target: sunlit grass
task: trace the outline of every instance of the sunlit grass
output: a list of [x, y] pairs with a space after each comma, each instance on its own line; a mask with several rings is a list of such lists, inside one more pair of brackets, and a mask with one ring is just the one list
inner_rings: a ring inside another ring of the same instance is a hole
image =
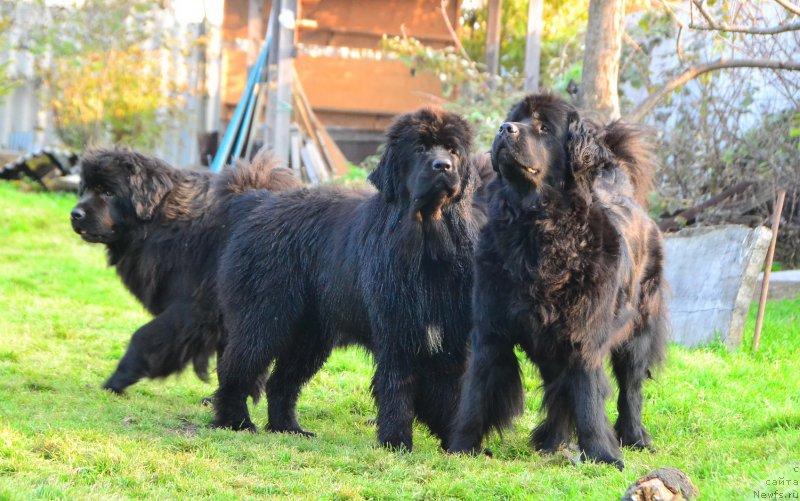
[[[415, 452], [398, 455], [376, 447], [374, 429], [367, 421], [376, 414], [368, 389], [372, 370], [370, 359], [358, 349], [339, 350], [303, 392], [297, 411], [302, 424], [319, 435], [314, 439], [262, 433], [254, 435], [208, 429], [212, 413], [199, 402], [215, 388], [198, 380], [191, 372], [163, 381], [142, 381], [121, 398], [99, 390], [99, 385], [111, 373], [133, 330], [148, 319], [147, 314], [105, 264], [103, 248], [81, 242], [69, 229], [68, 214], [73, 196], [23, 193], [8, 185], [0, 185], [0, 499], [229, 498], [289, 497], [322, 498], [526, 498], [617, 499], [632, 480], [658, 467], [672, 466], [686, 470], [706, 499], [752, 498], [754, 490], [774, 491], [767, 479], [800, 478], [800, 418], [800, 299], [769, 302], [761, 348], [756, 354], [746, 348], [730, 353], [719, 344], [693, 350], [672, 346], [665, 367], [646, 387], [645, 421], [659, 451], [652, 453], [625, 451], [626, 471], [591, 464], [574, 467], [563, 457], [542, 457], [528, 449], [527, 436], [536, 421], [540, 395], [530, 364], [524, 363], [528, 393], [525, 414], [506, 435], [489, 439], [495, 459], [446, 456], [421, 426], [415, 429]], [[262, 402], [253, 412], [256, 423], [265, 424], [267, 407]], [[748, 346], [754, 323], [751, 317], [743, 343]]]

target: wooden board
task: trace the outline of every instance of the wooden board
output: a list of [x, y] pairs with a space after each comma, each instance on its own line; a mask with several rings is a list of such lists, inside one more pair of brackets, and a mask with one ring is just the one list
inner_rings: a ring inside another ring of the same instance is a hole
[[405, 65], [398, 61], [379, 61], [322, 57], [314, 58], [300, 55], [295, 61], [295, 66], [312, 108], [319, 112], [340, 112], [393, 115], [411, 110], [423, 105], [437, 102], [441, 92], [441, 83], [433, 74], [420, 72], [413, 76]]
[[[401, 35], [404, 26], [407, 36], [418, 38], [431, 45], [440, 46], [451, 44], [451, 40], [441, 14], [440, 0], [360, 0], [356, 2], [349, 0], [303, 0], [303, 17], [317, 22], [317, 28], [312, 30], [300, 30], [298, 42], [309, 44], [372, 48], [378, 48], [382, 34]], [[458, 26], [458, 6], [460, 2], [452, 1], [448, 3], [448, 13], [453, 25]]]

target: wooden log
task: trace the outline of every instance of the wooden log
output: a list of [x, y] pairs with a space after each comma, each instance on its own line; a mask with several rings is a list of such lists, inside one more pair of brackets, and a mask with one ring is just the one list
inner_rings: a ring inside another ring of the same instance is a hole
[[695, 218], [706, 210], [717, 205], [731, 197], [744, 192], [755, 183], [746, 181], [725, 190], [717, 195], [712, 197], [706, 201], [695, 206], [675, 213], [659, 222], [659, 228], [665, 232], [679, 230], [682, 226], [679, 222], [679, 218], [686, 222], [692, 222]]

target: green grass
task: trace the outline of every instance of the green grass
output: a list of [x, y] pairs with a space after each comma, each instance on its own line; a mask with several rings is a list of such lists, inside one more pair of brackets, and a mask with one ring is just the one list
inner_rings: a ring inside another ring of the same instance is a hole
[[[646, 387], [645, 423], [654, 438], [657, 454], [625, 451], [626, 471], [593, 464], [572, 466], [565, 457], [543, 457], [529, 450], [526, 437], [536, 421], [540, 395], [529, 363], [524, 363], [528, 395], [525, 414], [505, 436], [488, 440], [496, 458], [450, 457], [439, 452], [436, 441], [421, 427], [416, 427], [414, 453], [391, 453], [376, 446], [374, 428], [366, 422], [376, 414], [368, 389], [372, 368], [367, 355], [356, 349], [338, 351], [303, 392], [298, 409], [301, 424], [319, 435], [314, 439], [262, 433], [254, 435], [208, 429], [212, 412], [199, 404], [215, 387], [201, 382], [191, 372], [163, 381], [142, 381], [121, 398], [98, 389], [122, 354], [132, 331], [149, 318], [140, 305], [127, 293], [106, 263], [102, 247], [81, 242], [69, 229], [68, 214], [73, 196], [24, 193], [5, 183], [0, 186], [0, 499], [232, 498], [524, 498], [617, 499], [632, 480], [659, 467], [672, 466], [686, 470], [706, 499], [753, 499], [753, 490], [774, 491], [769, 479], [800, 479], [800, 348], [800, 299], [769, 303], [760, 352], [728, 352], [719, 344], [693, 350], [671, 345], [664, 369]], [[262, 402], [253, 412], [256, 423], [264, 424], [267, 410]], [[745, 336], [748, 346], [754, 322], [751, 317]], [[796, 492], [800, 487], [786, 486], [777, 489]]]

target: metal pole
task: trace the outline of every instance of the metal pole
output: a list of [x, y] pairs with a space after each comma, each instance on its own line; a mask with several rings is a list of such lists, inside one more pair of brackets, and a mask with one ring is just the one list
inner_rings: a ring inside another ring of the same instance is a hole
[[290, 143], [289, 139], [292, 110], [292, 92], [291, 87], [293, 74], [294, 42], [294, 32], [297, 16], [297, 0], [280, 0], [281, 5], [278, 20], [279, 31], [278, 36], [279, 43], [278, 52], [278, 70], [275, 109], [275, 124], [271, 146], [275, 156], [283, 165], [289, 161], [289, 151]]
[[774, 210], [772, 226], [772, 236], [767, 256], [762, 284], [760, 300], [752, 348], [756, 352], [759, 346], [769, 286], [771, 271], [782, 209], [784, 203], [786, 192], [785, 190], [780, 190]]

